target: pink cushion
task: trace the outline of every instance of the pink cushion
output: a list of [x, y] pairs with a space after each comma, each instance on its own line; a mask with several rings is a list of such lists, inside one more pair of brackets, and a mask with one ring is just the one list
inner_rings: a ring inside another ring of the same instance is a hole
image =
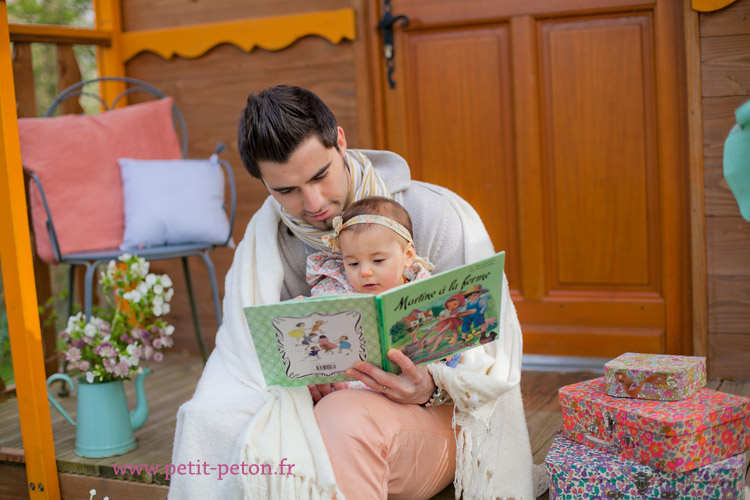
[[[18, 120], [23, 167], [39, 175], [50, 208], [62, 254], [78, 252], [118, 248], [122, 241], [124, 229], [122, 182], [117, 159], [123, 157], [141, 159], [178, 159], [182, 157], [179, 141], [172, 123], [172, 98], [165, 98], [94, 115], [67, 115], [50, 118], [30, 118]], [[30, 192], [31, 212], [38, 256], [47, 262], [55, 262], [46, 226], [46, 215], [39, 191], [32, 180]]]

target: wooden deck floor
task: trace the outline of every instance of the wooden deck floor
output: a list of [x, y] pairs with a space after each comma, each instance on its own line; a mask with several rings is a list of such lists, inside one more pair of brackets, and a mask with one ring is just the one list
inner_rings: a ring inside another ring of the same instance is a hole
[[[117, 500], [166, 498], [167, 482], [161, 474], [154, 475], [143, 473], [136, 477], [127, 474], [125, 478], [116, 474], [112, 464], [165, 464], [170, 462], [177, 407], [192, 395], [203, 366], [198, 358], [176, 354], [165, 357], [164, 363], [152, 367], [153, 373], [144, 380], [150, 411], [148, 421], [135, 433], [138, 444], [138, 449], [125, 455], [103, 459], [84, 459], [74, 454], [75, 429], [52, 406], [50, 409], [63, 498], [88, 498], [88, 490], [96, 487], [99, 499], [106, 495]], [[562, 373], [544, 372], [523, 372], [522, 388], [533, 455], [535, 463], [542, 463], [554, 436], [561, 426], [561, 415], [557, 399], [557, 388], [599, 376], [589, 372]], [[26, 478], [21, 456], [16, 450], [22, 447], [16, 399], [12, 398], [0, 402], [0, 478], [0, 499], [28, 498]], [[710, 388], [750, 397], [750, 382], [722, 381], [717, 380], [707, 383]], [[75, 419], [75, 398], [61, 398], [61, 404]], [[451, 487], [437, 495], [434, 500], [454, 499]], [[135, 404], [133, 384], [127, 383], [126, 390], [129, 402]], [[548, 499], [546, 494], [539, 499]]]

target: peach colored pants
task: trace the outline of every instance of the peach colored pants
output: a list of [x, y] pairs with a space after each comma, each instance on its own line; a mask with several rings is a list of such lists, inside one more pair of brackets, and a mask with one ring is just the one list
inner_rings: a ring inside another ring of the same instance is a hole
[[315, 407], [315, 415], [329, 454], [338, 486], [347, 500], [429, 499], [453, 481], [455, 468], [455, 439], [451, 424], [453, 406], [448, 404], [432, 408], [395, 403], [377, 392], [361, 389], [340, 390], [324, 397]]

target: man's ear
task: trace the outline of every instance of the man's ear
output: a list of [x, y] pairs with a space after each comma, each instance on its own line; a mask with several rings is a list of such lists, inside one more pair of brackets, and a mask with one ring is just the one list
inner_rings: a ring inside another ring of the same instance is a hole
[[415, 259], [416, 255], [415, 248], [413, 243], [408, 243], [406, 248], [404, 249], [405, 255], [405, 268], [410, 267], [413, 263]]
[[342, 127], [338, 125], [337, 129], [338, 131], [337, 144], [340, 152], [343, 154], [346, 152], [347, 144], [344, 131]]

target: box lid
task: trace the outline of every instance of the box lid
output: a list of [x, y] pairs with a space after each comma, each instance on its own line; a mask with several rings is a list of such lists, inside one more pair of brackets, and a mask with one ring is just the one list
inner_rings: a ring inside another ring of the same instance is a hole
[[670, 436], [674, 435], [691, 434], [741, 418], [750, 416], [750, 398], [738, 396], [703, 388], [690, 398], [677, 401], [666, 401], [617, 398], [606, 394], [607, 389], [605, 376], [560, 388], [559, 393], [560, 406], [571, 408], [579, 407], [607, 409], [612, 413], [616, 425], [624, 425], [641, 429], [657, 434]]
[[613, 370], [620, 371], [671, 373], [700, 370], [705, 372], [705, 357], [691, 356], [635, 353], [627, 352], [611, 360], [604, 365], [605, 372]]
[[684, 480], [697, 484], [715, 483], [722, 481], [737, 481], [744, 475], [745, 461], [744, 453], [686, 472], [673, 472], [661, 471], [607, 452], [571, 441], [558, 434], [555, 438], [545, 460], [550, 475], [573, 476], [581, 480], [610, 481], [618, 476], [636, 479], [656, 477], [664, 481]]

